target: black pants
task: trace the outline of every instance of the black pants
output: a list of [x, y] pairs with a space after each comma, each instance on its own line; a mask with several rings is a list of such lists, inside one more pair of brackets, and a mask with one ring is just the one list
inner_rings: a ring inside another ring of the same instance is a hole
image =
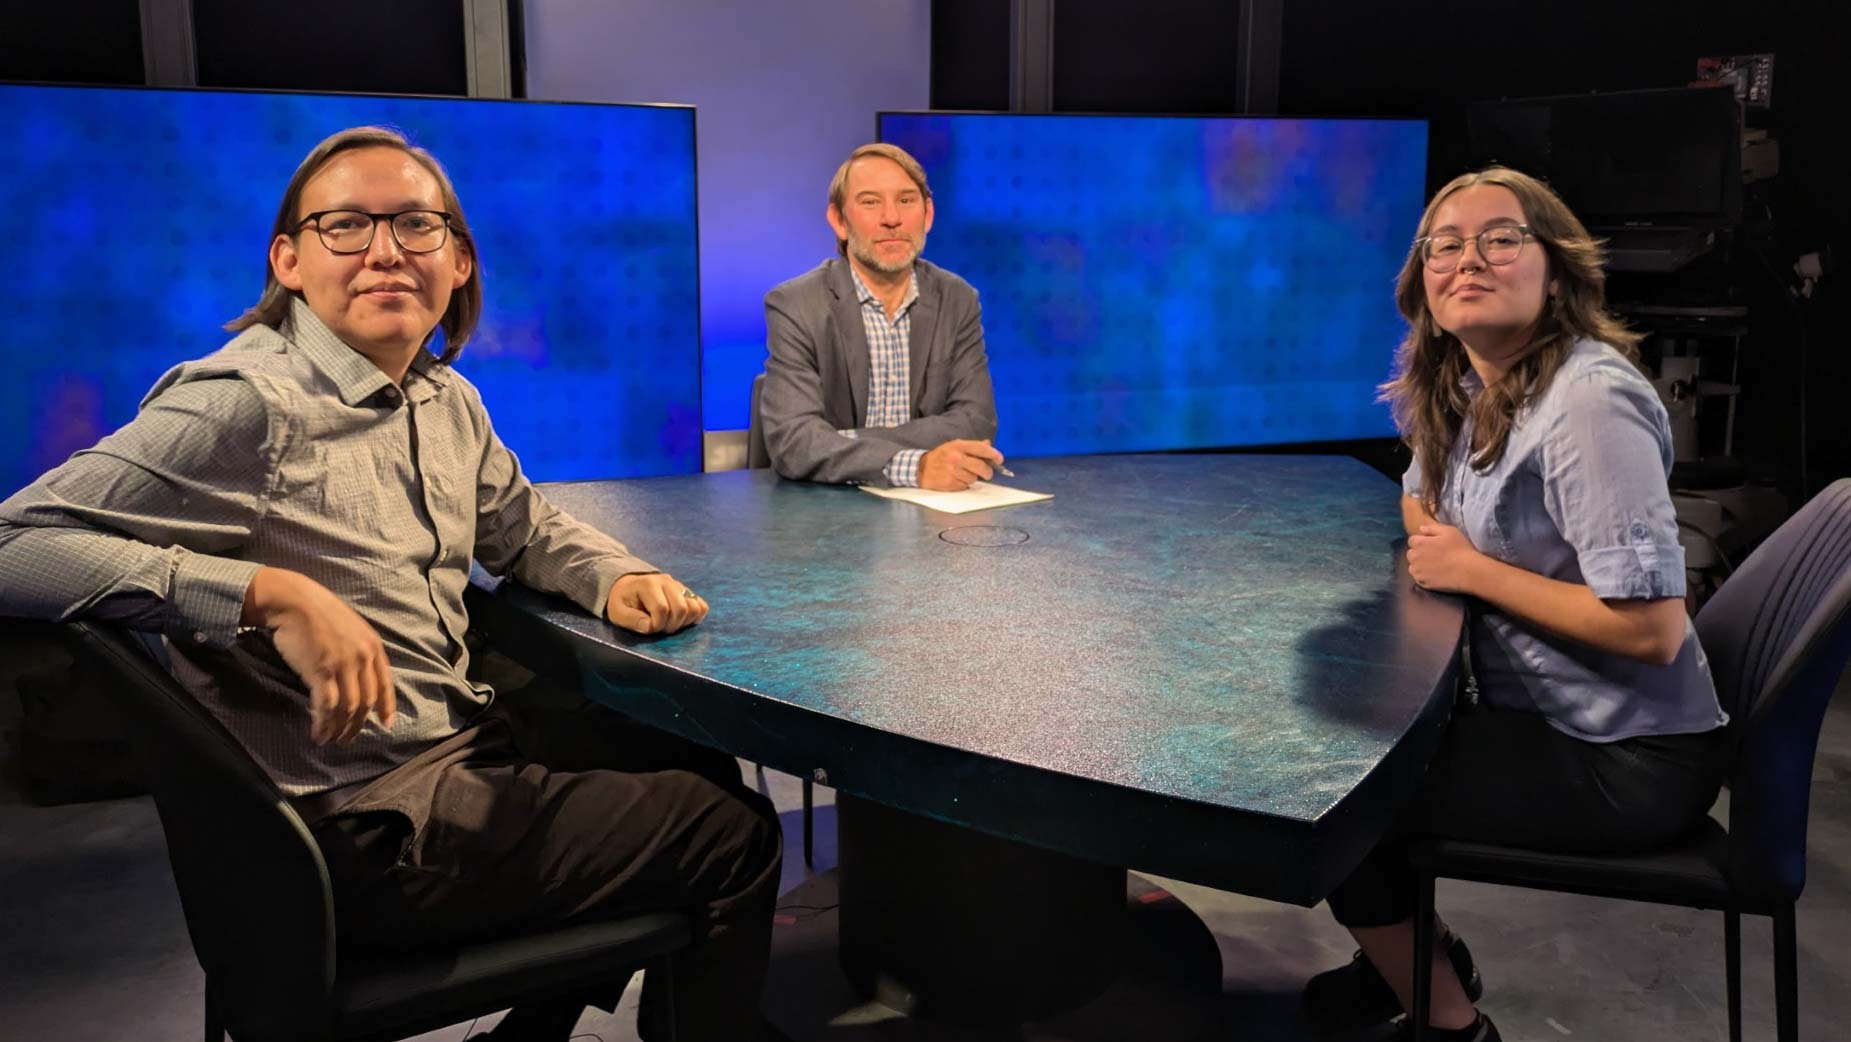
[[1434, 836], [1565, 853], [1621, 853], [1647, 850], [1670, 843], [1705, 815], [1717, 796], [1724, 767], [1722, 731], [1688, 735], [1640, 737], [1609, 743], [1588, 742], [1557, 731], [1538, 713], [1463, 707], [1451, 724], [1415, 802], [1403, 810], [1387, 836], [1328, 898], [1334, 918], [1348, 927], [1382, 927], [1409, 921], [1413, 917], [1415, 877], [1406, 853], [1409, 836]]
[[[756, 1038], [781, 861], [781, 836], [770, 802], [744, 785], [735, 759], [649, 728], [593, 703], [537, 685], [502, 695], [471, 731], [466, 753], [445, 761], [433, 780], [429, 819], [415, 835], [407, 816], [390, 811], [339, 814], [314, 828], [333, 878], [340, 943], [386, 948], [423, 946], [662, 910], [686, 910], [696, 915], [696, 945], [676, 960], [673, 1009], [682, 1042], [730, 1042]], [[603, 994], [516, 1008], [508, 1020], [561, 1040], [586, 1003], [612, 1008], [625, 983], [618, 979]], [[639, 1026], [645, 1038], [658, 1036], [664, 1001], [646, 978]]]

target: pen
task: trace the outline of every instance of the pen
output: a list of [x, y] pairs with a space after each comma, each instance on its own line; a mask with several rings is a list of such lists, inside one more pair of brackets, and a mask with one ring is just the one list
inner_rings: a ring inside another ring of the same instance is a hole
[[[994, 473], [1013, 478], [1017, 476], [1000, 461], [992, 463], [986, 460], [985, 462], [989, 463]], [[983, 444], [993, 448], [990, 444], [989, 439], [984, 439]]]

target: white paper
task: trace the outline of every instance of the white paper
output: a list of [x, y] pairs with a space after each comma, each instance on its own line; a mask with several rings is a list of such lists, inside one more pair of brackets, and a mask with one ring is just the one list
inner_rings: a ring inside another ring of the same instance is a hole
[[917, 488], [878, 488], [866, 485], [858, 486], [864, 491], [880, 497], [911, 502], [936, 511], [958, 514], [1041, 501], [1051, 499], [1053, 494], [1030, 492], [978, 480], [968, 490], [952, 492], [933, 491]]

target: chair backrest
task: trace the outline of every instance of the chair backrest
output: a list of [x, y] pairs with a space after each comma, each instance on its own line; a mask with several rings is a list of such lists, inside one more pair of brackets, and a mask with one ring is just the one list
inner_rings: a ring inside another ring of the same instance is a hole
[[1738, 892], [1763, 901], [1794, 900], [1804, 887], [1807, 821], [1813, 764], [1824, 712], [1851, 656], [1851, 479], [1840, 479], [1821, 492], [1755, 550], [1699, 612], [1695, 623], [1725, 709], [1730, 713], [1735, 756], [1730, 778], [1730, 877]]
[[64, 627], [78, 654], [87, 656], [118, 682], [109, 692], [128, 723], [138, 769], [158, 808], [190, 936], [226, 1028], [235, 1039], [303, 1039], [326, 1038], [335, 967], [333, 903], [325, 865], [306, 826], [239, 742], [164, 669], [142, 636], [109, 624], [82, 621]]
[[751, 388], [747, 452], [747, 467], [755, 469], [769, 467], [771, 463], [763, 430], [760, 412], [760, 403], [765, 374], [760, 372], [755, 378]]

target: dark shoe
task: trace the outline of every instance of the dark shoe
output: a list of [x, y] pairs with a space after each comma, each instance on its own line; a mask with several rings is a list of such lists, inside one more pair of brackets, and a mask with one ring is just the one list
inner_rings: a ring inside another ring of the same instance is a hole
[[[1315, 975], [1307, 983], [1303, 992], [1303, 1000], [1309, 1019], [1326, 1028], [1348, 1028], [1387, 1021], [1403, 1013], [1400, 1003], [1392, 990], [1360, 949], [1355, 952], [1351, 964]], [[1468, 998], [1475, 1002], [1484, 994], [1482, 980], [1464, 940], [1450, 933], [1447, 945], [1448, 956]]]
[[[1466, 1036], [1467, 1042], [1502, 1042], [1501, 1035], [1489, 1017], [1480, 1011], [1477, 1023], [1469, 1029], [1472, 1033]], [[1412, 1025], [1406, 1016], [1397, 1021], [1395, 1032], [1383, 1042], [1406, 1042], [1413, 1037]], [[1428, 1039], [1440, 1038], [1445, 1039], [1459, 1033], [1449, 1032], [1442, 1033], [1439, 1029], [1429, 1028]]]

